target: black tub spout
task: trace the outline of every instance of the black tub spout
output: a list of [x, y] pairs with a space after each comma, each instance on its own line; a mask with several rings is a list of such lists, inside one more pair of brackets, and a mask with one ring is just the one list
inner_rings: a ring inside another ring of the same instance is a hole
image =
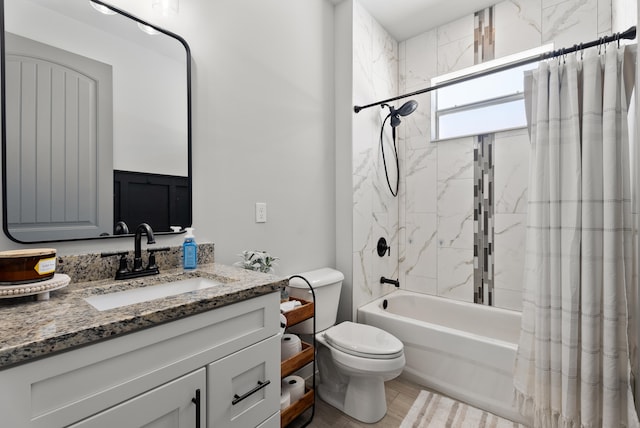
[[396, 280], [385, 278], [383, 275], [380, 279], [380, 283], [383, 284], [387, 283], [388, 284], [392, 284], [396, 287], [399, 288], [400, 284], [399, 285], [399, 280]]

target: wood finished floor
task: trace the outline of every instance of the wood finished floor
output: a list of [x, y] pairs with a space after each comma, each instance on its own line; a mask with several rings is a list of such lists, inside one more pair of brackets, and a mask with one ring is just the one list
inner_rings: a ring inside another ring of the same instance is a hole
[[[387, 413], [383, 419], [374, 424], [366, 424], [358, 421], [344, 414], [323, 401], [317, 397], [315, 413], [312, 423], [307, 427], [318, 428], [356, 428], [365, 427], [388, 428], [397, 428], [411, 408], [420, 391], [425, 388], [402, 378], [397, 378], [385, 383], [386, 398], [387, 404]], [[298, 427], [310, 417], [305, 413], [288, 427]]]

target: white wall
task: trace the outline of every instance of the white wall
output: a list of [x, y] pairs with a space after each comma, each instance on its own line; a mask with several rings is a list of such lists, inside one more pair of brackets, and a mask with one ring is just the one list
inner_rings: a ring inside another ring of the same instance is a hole
[[353, 285], [353, 267], [352, 263], [353, 233], [353, 161], [352, 142], [353, 124], [352, 95], [353, 55], [354, 51], [352, 26], [353, 18], [353, 0], [345, 0], [335, 5], [334, 20], [335, 77], [336, 159], [336, 268], [344, 274], [345, 278], [343, 282], [338, 313], [338, 321], [351, 320], [354, 307], [352, 295]]
[[[194, 225], [198, 242], [214, 242], [216, 261], [227, 264], [235, 262], [243, 249], [263, 249], [281, 258], [276, 273], [282, 275], [335, 264], [335, 191], [333, 45], [333, 6], [326, 0], [274, 0], [267, 2], [251, 0], [181, 0], [179, 15], [165, 18], [151, 8], [151, 1], [136, 2], [117, 0], [112, 3], [146, 20], [183, 36], [190, 45], [193, 57], [193, 120]], [[107, 240], [51, 244], [61, 254], [77, 254], [133, 247], [133, 239], [111, 239]], [[267, 202], [268, 222], [260, 225], [254, 222], [254, 202]], [[0, 250], [24, 247], [11, 241], [3, 235], [0, 239]], [[159, 245], [181, 243], [179, 238], [159, 238]]]
[[[640, 225], [640, 216], [638, 208], [640, 197], [640, 150], [638, 146], [639, 139], [638, 126], [640, 122], [640, 98], [638, 95], [638, 89], [640, 86], [640, 73], [637, 72], [640, 68], [640, 56], [636, 56], [636, 76], [635, 105], [636, 119], [632, 126], [633, 131], [630, 143], [630, 152], [632, 155], [632, 208], [634, 224], [634, 247], [635, 251], [632, 287], [635, 291], [635, 299], [629, 301], [634, 304], [635, 310], [635, 325], [638, 326], [638, 314], [640, 314], [640, 275], [638, 275], [638, 271], [640, 264], [640, 237], [638, 233]], [[627, 6], [627, 10], [633, 10], [635, 7], [635, 13], [628, 13], [635, 26], [640, 20], [640, 8], [637, 7], [640, 1], [634, 0], [618, 0], [613, 3], [613, 10], [624, 10], [621, 6]], [[632, 371], [637, 375], [640, 364], [640, 356], [637, 352], [637, 346], [640, 341], [640, 328], [635, 328], [636, 359], [632, 363]], [[635, 397], [636, 411], [640, 413], [640, 382], [635, 382], [635, 386], [634, 393]], [[624, 28], [628, 23], [626, 20], [621, 23], [616, 19], [617, 13], [614, 13], [614, 29]]]

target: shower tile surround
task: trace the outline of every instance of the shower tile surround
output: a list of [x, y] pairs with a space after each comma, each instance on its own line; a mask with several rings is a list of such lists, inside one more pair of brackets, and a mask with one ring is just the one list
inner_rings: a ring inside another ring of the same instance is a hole
[[[420, 150], [429, 150], [426, 146], [434, 146], [437, 173], [435, 181], [412, 179], [412, 169], [405, 169], [406, 194], [414, 198], [438, 188], [438, 200], [425, 212], [415, 211], [419, 204], [409, 198], [400, 207], [401, 230], [437, 230], [437, 245], [434, 257], [423, 251], [424, 246], [434, 244], [406, 239], [400, 263], [400, 279], [411, 290], [430, 293], [473, 302], [473, 245], [460, 245], [463, 239], [473, 239], [473, 227], [465, 224], [466, 207], [473, 201], [473, 184], [463, 182], [468, 176], [461, 165], [452, 165], [452, 158], [457, 158], [458, 164], [464, 163], [461, 159], [474, 159], [467, 154], [473, 148], [473, 138], [431, 142], [430, 133], [415, 127], [415, 122], [408, 121], [399, 145], [408, 147], [404, 155], [412, 157]], [[492, 226], [494, 230], [493, 297], [496, 306], [520, 310], [524, 242], [526, 218], [526, 192], [528, 173], [528, 135], [525, 129], [496, 133], [494, 148], [494, 206]], [[550, 1], [529, 0], [525, 1], [505, 1], [495, 5], [493, 19], [495, 26], [495, 58], [553, 42], [556, 47], [568, 46], [608, 34], [612, 31], [611, 2], [600, 0], [586, 0]], [[425, 68], [422, 57], [426, 55], [438, 58], [437, 71], [441, 74], [458, 70], [472, 64], [474, 52], [472, 46], [459, 42], [472, 40], [474, 23], [469, 16], [400, 43], [400, 93], [410, 92], [429, 86], [430, 79], [434, 76], [433, 67]], [[431, 263], [435, 260], [438, 267], [437, 276], [422, 277], [415, 268], [417, 264]], [[420, 41], [434, 38], [436, 42], [430, 46], [432, 50], [416, 49]], [[419, 104], [429, 117], [431, 105], [428, 94], [424, 94], [428, 100]], [[453, 199], [459, 207], [456, 213], [447, 201]], [[451, 174], [458, 166], [458, 176]], [[426, 212], [437, 214], [430, 217], [425, 216]], [[457, 237], [461, 242], [455, 242], [451, 237]]]
[[[400, 191], [397, 199], [392, 198], [387, 189], [378, 144], [378, 134], [385, 111], [374, 108], [363, 110], [353, 122], [353, 285], [353, 309], [391, 291], [390, 286], [378, 284], [379, 276], [398, 277], [403, 288], [473, 302], [473, 137], [431, 143], [430, 119], [431, 99], [428, 93], [414, 97], [419, 104], [418, 110], [403, 119], [398, 131], [398, 149], [400, 157]], [[474, 65], [474, 15], [469, 15], [396, 44], [356, 0], [354, 4], [353, 59], [354, 98], [357, 105], [429, 87], [431, 78]], [[495, 59], [552, 42], [557, 49], [627, 29], [630, 24], [616, 21], [617, 11], [624, 10], [624, 0], [513, 0], [497, 3], [493, 9]], [[526, 129], [495, 133], [494, 210], [494, 305], [520, 311], [528, 167], [528, 137]], [[379, 236], [385, 236], [398, 257], [379, 258], [374, 248]]]
[[[362, 111], [353, 123], [352, 165], [353, 205], [352, 274], [352, 317], [356, 320], [356, 307], [394, 289], [393, 285], [380, 285], [379, 277], [397, 278], [399, 274], [397, 261], [400, 235], [398, 225], [398, 198], [392, 197], [387, 186], [379, 143], [379, 131], [382, 123], [389, 109], [371, 108]], [[356, 99], [364, 100], [389, 98], [398, 93], [398, 44], [368, 13], [358, 2], [354, 0], [353, 21], [353, 63], [354, 89]], [[390, 183], [393, 187], [396, 181], [395, 164], [393, 160], [391, 134], [388, 127], [384, 136], [386, 161], [388, 166]], [[391, 249], [391, 255], [380, 258], [376, 252], [376, 244], [379, 237], [385, 237]]]

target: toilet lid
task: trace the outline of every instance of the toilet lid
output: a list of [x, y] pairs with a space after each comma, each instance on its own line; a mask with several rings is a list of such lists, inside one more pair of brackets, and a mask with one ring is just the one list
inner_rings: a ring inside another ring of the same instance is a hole
[[327, 343], [342, 351], [352, 355], [361, 356], [366, 358], [387, 359], [395, 358], [403, 354], [403, 345], [401, 341], [394, 336], [378, 328], [373, 326], [346, 321], [328, 329], [324, 334]]

